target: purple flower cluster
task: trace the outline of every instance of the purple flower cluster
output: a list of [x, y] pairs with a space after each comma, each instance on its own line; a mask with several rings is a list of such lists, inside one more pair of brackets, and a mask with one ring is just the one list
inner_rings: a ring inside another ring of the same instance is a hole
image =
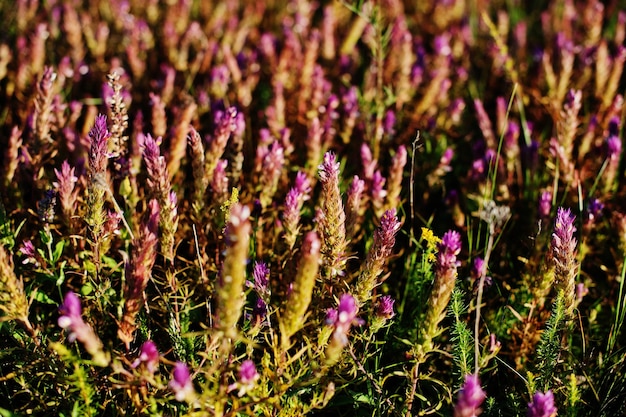
[[90, 325], [84, 322], [82, 318], [82, 309], [80, 300], [76, 294], [72, 292], [68, 292], [65, 297], [63, 302], [59, 307], [59, 314], [58, 325], [62, 328], [68, 330], [68, 341], [72, 342], [76, 340], [80, 341], [91, 355], [94, 363], [100, 366], [106, 366], [109, 362], [109, 356], [104, 352], [102, 343]]
[[358, 308], [355, 298], [349, 294], [343, 294], [340, 298], [339, 303], [337, 308], [329, 309], [326, 316], [326, 323], [334, 328], [333, 339], [339, 342], [340, 345], [345, 346], [348, 342], [347, 336], [352, 326], [355, 325], [359, 326], [365, 323], [362, 319], [357, 318]]
[[553, 391], [549, 390], [545, 393], [537, 392], [533, 395], [532, 401], [528, 405], [527, 417], [554, 417], [557, 413], [557, 409], [554, 403], [554, 397], [552, 392]]
[[478, 376], [471, 374], [465, 376], [464, 383], [458, 395], [457, 401], [454, 410], [454, 417], [475, 417], [481, 414], [481, 406], [486, 397], [486, 393], [482, 390]]

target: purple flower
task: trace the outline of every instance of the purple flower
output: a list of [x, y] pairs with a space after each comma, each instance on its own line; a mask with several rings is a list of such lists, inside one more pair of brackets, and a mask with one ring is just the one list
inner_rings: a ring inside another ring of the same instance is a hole
[[549, 217], [552, 205], [552, 193], [548, 191], [543, 191], [540, 196], [538, 207], [538, 213], [540, 218], [545, 219]]
[[373, 157], [370, 149], [368, 145], [364, 143], [361, 147], [360, 152], [363, 168], [363, 176], [367, 181], [373, 178], [376, 168], [377, 164]]
[[135, 368], [141, 364], [145, 364], [147, 370], [152, 374], [154, 373], [158, 365], [160, 356], [157, 348], [154, 342], [150, 340], [145, 341], [140, 348], [140, 354], [138, 358], [133, 362], [132, 367]]
[[267, 293], [269, 284], [269, 280], [270, 270], [268, 266], [263, 262], [255, 262], [253, 269], [253, 276], [254, 282], [252, 285], [256, 292], [261, 295]]
[[477, 279], [478, 279], [482, 276], [484, 268], [485, 267], [483, 258], [479, 257], [475, 257], [471, 272], [472, 278]]
[[108, 154], [107, 153], [107, 142], [110, 137], [110, 134], [107, 128], [106, 119], [106, 115], [98, 115], [96, 118], [95, 123], [89, 133], [89, 137], [91, 141], [89, 156], [89, 166], [91, 175], [99, 173], [104, 173], [106, 170]]
[[459, 233], [455, 231], [448, 231], [443, 236], [441, 242], [438, 243], [437, 264], [438, 269], [445, 270], [455, 269], [458, 265], [457, 256], [460, 252], [461, 248], [461, 237]]
[[387, 111], [384, 118], [383, 125], [384, 131], [387, 136], [391, 136], [395, 135], [395, 131], [394, 127], [396, 123], [396, 116], [394, 111], [392, 110], [387, 110]]
[[25, 240], [22, 244], [19, 249], [19, 253], [26, 258], [22, 262], [24, 265], [30, 263], [31, 263], [37, 266], [39, 265], [37, 258], [37, 253], [34, 245], [31, 240]]
[[576, 257], [576, 248], [577, 242], [574, 236], [576, 229], [574, 225], [575, 216], [571, 214], [570, 210], [559, 207], [557, 213], [551, 245], [551, 252], [554, 265], [555, 282], [559, 288], [564, 292], [564, 298], [567, 315], [572, 318], [575, 305], [576, 299], [575, 289], [577, 272], [579, 266]]
[[619, 160], [622, 148], [622, 142], [618, 135], [609, 135], [607, 139], [606, 138], [607, 158], [612, 161], [615, 160]]
[[177, 361], [172, 372], [172, 377], [169, 383], [169, 386], [175, 394], [176, 401], [182, 401], [189, 397], [193, 392], [194, 390], [189, 370], [186, 364]]
[[72, 292], [68, 292], [65, 297], [63, 302], [59, 307], [60, 316], [58, 320], [58, 326], [69, 331], [67, 339], [72, 343], [76, 340], [80, 341], [91, 355], [94, 363], [99, 366], [107, 366], [110, 361], [110, 357], [108, 353], [104, 352], [102, 343], [91, 327], [83, 321], [81, 314], [82, 312], [80, 300], [76, 294]]
[[394, 316], [394, 312], [393, 308], [395, 301], [391, 296], [383, 296], [379, 298], [376, 308], [376, 315], [383, 318], [388, 319], [392, 318]]
[[571, 210], [558, 207], [554, 230], [552, 244], [555, 255], [572, 253], [575, 248], [576, 242], [574, 235], [576, 228], [574, 225], [575, 216], [571, 214]]
[[296, 178], [294, 182], [294, 189], [296, 189], [303, 199], [308, 199], [308, 194], [311, 190], [311, 186], [310, 181], [307, 176], [304, 172], [299, 171], [296, 175]]
[[385, 187], [386, 180], [379, 170], [376, 170], [372, 177], [371, 190], [371, 195], [374, 205], [378, 204], [382, 205], [384, 199], [387, 194], [387, 192], [384, 187]]
[[82, 310], [80, 300], [74, 292], [68, 292], [65, 297], [63, 302], [59, 307], [59, 313], [61, 314], [58, 320], [59, 326], [64, 329], [70, 328], [70, 333], [67, 338], [72, 342], [76, 339], [77, 335], [72, 328], [77, 324], [82, 322], [81, 314]]
[[338, 313], [337, 309], [331, 308], [327, 310], [327, 312], [325, 320], [326, 324], [333, 326], [336, 321], [337, 321]]
[[361, 319], [357, 318], [358, 308], [356, 301], [352, 295], [346, 293], [341, 296], [339, 302], [337, 309], [330, 309], [327, 313], [326, 322], [334, 327], [333, 337], [337, 340], [344, 346], [348, 343], [347, 335], [352, 325], [361, 325], [365, 322]]
[[235, 391], [233, 390], [239, 389], [238, 396], [241, 397], [249, 391], [254, 388], [254, 383], [259, 377], [255, 364], [252, 360], [246, 360], [242, 362], [239, 368], [238, 375], [238, 380], [234, 383], [228, 386], [228, 392]]
[[593, 222], [602, 216], [602, 212], [604, 209], [604, 205], [599, 199], [592, 198], [588, 201], [586, 214], [588, 222]]
[[210, 186], [215, 196], [225, 196], [228, 192], [228, 178], [226, 170], [228, 165], [228, 160], [220, 159], [216, 164], [213, 173]]
[[447, 148], [442, 155], [440, 159], [439, 165], [445, 168], [445, 171], [449, 171], [451, 169], [450, 165], [454, 156], [454, 150], [451, 148]]
[[254, 383], [259, 377], [255, 364], [252, 360], [246, 360], [242, 362], [242, 363], [239, 369], [239, 381], [241, 384], [248, 385]]
[[265, 301], [261, 297], [257, 297], [256, 303], [253, 307], [252, 312], [252, 317], [257, 324], [266, 324], [265, 318], [267, 313], [267, 305]]
[[75, 175], [75, 168], [70, 166], [66, 159], [62, 164], [60, 171], [55, 168], [54, 170], [57, 181], [52, 183], [57, 190], [63, 211], [63, 213], [69, 218], [72, 213], [78, 194], [75, 190], [75, 185], [79, 179]]
[[548, 390], [545, 394], [540, 392], [536, 392], [528, 406], [527, 417], [552, 417], [556, 415], [557, 409], [554, 404], [554, 399], [552, 391]]
[[324, 160], [322, 164], [320, 164], [318, 168], [321, 181], [325, 183], [330, 182], [337, 182], [339, 174], [340, 163], [336, 161], [336, 157], [334, 153], [328, 151], [324, 156]]
[[482, 390], [478, 376], [471, 374], [465, 376], [465, 381], [458, 395], [457, 402], [454, 411], [454, 417], [471, 417], [478, 416], [482, 411], [480, 407], [486, 397], [486, 393]]

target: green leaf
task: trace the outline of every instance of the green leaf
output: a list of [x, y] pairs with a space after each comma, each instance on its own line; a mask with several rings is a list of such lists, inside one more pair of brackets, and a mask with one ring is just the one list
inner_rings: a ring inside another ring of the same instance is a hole
[[46, 294], [43, 292], [35, 290], [34, 295], [34, 299], [39, 302], [45, 304], [51, 305], [55, 305], [59, 303], [58, 302], [52, 299]]
[[60, 258], [62, 254], [65, 244], [65, 242], [61, 240], [56, 244], [53, 252], [52, 261], [53, 264], [57, 262]]
[[0, 408], [0, 416], [3, 417], [18, 417], [21, 415], [12, 412], [3, 408]]

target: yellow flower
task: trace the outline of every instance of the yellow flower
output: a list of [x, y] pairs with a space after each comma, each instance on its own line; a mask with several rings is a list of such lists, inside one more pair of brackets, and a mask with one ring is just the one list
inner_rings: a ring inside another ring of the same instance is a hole
[[423, 227], [421, 229], [422, 233], [421, 236], [421, 240], [426, 241], [427, 246], [426, 248], [427, 258], [428, 262], [434, 262], [436, 259], [435, 254], [437, 251], [437, 244], [441, 242], [441, 239], [434, 235], [434, 233], [429, 228]]

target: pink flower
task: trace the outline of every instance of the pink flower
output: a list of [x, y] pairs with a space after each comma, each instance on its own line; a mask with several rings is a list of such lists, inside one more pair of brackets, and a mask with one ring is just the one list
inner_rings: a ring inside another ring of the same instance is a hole
[[256, 369], [254, 362], [251, 360], [246, 360], [242, 362], [242, 363], [239, 369], [239, 381], [241, 384], [248, 385], [253, 383], [260, 377]]
[[545, 394], [540, 392], [536, 392], [528, 406], [527, 417], [552, 417], [556, 415], [557, 409], [554, 404], [554, 397], [552, 391], [548, 390]]
[[89, 166], [91, 175], [106, 172], [108, 154], [107, 153], [107, 142], [110, 137], [110, 134], [107, 128], [106, 115], [98, 115], [96, 118], [95, 123], [89, 133], [89, 137], [91, 141], [89, 156]]
[[479, 415], [482, 411], [480, 407], [486, 397], [485, 393], [480, 386], [480, 382], [478, 376], [472, 374], [465, 376], [465, 381], [459, 393], [456, 405], [454, 409], [454, 417], [474, 417]]
[[193, 395], [194, 390], [189, 370], [186, 364], [181, 362], [177, 362], [174, 367], [169, 385], [170, 389], [175, 393], [175, 397], [177, 401], [183, 401]]
[[337, 309], [331, 309], [327, 311], [326, 323], [334, 327], [333, 339], [340, 341], [341, 345], [345, 346], [348, 342], [347, 335], [349, 332], [352, 325], [361, 325], [365, 322], [361, 319], [357, 318], [358, 308], [356, 301], [352, 295], [346, 293], [341, 296], [339, 302]]
[[67, 339], [72, 343], [77, 337], [76, 329], [77, 331], [83, 323], [82, 316], [81, 318], [82, 310], [80, 301], [77, 295], [72, 292], [68, 292], [65, 297], [63, 303], [59, 307], [60, 316], [58, 320], [59, 326], [64, 329], [70, 329], [70, 332]]
[[393, 308], [395, 301], [391, 296], [383, 296], [379, 298], [376, 308], [376, 314], [380, 317], [387, 319], [394, 317], [394, 312]]
[[133, 362], [132, 367], [135, 368], [141, 364], [145, 364], [147, 370], [152, 374], [155, 372], [158, 365], [160, 356], [156, 346], [154, 342], [150, 340], [145, 341], [140, 348], [140, 354], [138, 358]]

